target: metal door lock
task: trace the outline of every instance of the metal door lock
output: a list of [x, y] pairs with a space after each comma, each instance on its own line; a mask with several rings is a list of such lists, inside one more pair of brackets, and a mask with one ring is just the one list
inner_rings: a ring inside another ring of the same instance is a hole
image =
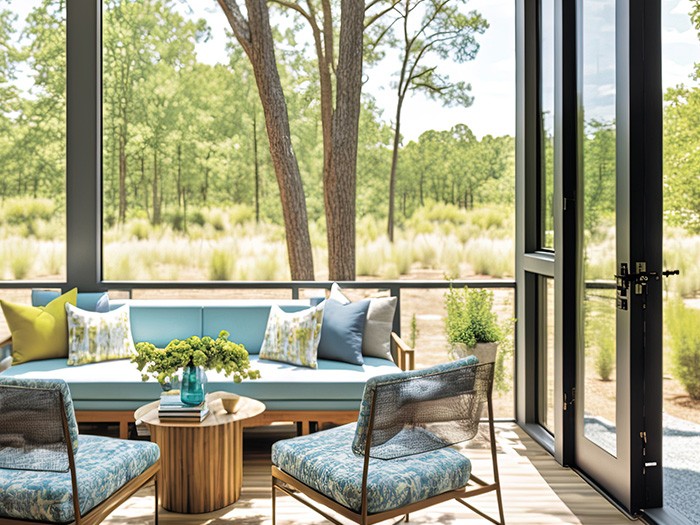
[[619, 273], [615, 275], [617, 294], [617, 308], [623, 310], [628, 310], [628, 292], [630, 285], [634, 284], [634, 291], [635, 295], [641, 295], [646, 293], [646, 286], [651, 281], [658, 281], [662, 277], [667, 277], [680, 274], [680, 270], [666, 270], [659, 272], [647, 271], [646, 262], [637, 262], [635, 266], [635, 272], [629, 272], [629, 268], [627, 263], [621, 263]]

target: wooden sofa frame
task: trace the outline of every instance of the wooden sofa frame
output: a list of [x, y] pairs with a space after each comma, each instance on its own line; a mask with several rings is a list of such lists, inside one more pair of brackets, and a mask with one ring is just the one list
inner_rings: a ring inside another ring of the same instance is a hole
[[[294, 422], [300, 425], [302, 434], [309, 434], [312, 424], [334, 423], [343, 424], [357, 421], [359, 410], [269, 410], [260, 415], [245, 421], [244, 427], [265, 426], [275, 422], [288, 421]], [[119, 437], [126, 440], [129, 435], [129, 424], [135, 423], [133, 410], [123, 411], [75, 410], [76, 420], [80, 423], [115, 423], [119, 425]], [[391, 344], [392, 354], [401, 370], [411, 370], [415, 368], [415, 351], [395, 333], [391, 333]], [[12, 343], [11, 337], [0, 343], [0, 349]]]

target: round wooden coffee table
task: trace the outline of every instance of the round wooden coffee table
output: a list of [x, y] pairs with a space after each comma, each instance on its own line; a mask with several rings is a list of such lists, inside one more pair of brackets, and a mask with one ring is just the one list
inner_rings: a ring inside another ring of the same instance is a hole
[[207, 403], [211, 412], [201, 423], [169, 422], [160, 422], [158, 418], [158, 400], [135, 411], [135, 421], [147, 424], [151, 434], [151, 440], [159, 445], [161, 453], [161, 469], [158, 482], [158, 497], [163, 508], [177, 513], [201, 513], [210, 512], [230, 505], [240, 498], [243, 474], [242, 449], [242, 436], [243, 420], [254, 417], [264, 412], [265, 406], [262, 402], [242, 396], [234, 413], [230, 414], [225, 411], [220, 398], [223, 393], [218, 392], [207, 395]]

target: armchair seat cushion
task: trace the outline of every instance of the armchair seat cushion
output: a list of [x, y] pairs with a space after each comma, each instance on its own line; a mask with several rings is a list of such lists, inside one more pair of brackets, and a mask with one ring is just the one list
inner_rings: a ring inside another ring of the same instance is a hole
[[[357, 512], [361, 512], [361, 488], [364, 457], [353, 454], [352, 449], [356, 423], [352, 423], [329, 430], [305, 436], [279, 441], [272, 447], [272, 461], [278, 468], [344, 506]], [[443, 448], [431, 452], [390, 460], [370, 459], [367, 490], [368, 498], [368, 513], [373, 514], [405, 506], [466, 485], [471, 473], [471, 461], [453, 448]]]
[[[81, 515], [83, 515], [110, 496], [126, 483], [141, 474], [157, 461], [160, 455], [158, 445], [148, 442], [128, 441], [96, 436], [79, 435], [79, 451], [75, 457], [76, 463], [78, 491]], [[70, 473], [24, 471], [0, 469], [0, 517], [5, 517], [59, 523], [66, 523], [75, 520], [72, 496], [71, 478]]]

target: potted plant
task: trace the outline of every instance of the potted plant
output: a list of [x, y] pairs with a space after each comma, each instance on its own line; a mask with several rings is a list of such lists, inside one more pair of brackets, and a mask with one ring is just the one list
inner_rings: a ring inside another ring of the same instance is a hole
[[164, 349], [157, 348], [152, 343], [144, 342], [136, 344], [136, 355], [131, 359], [142, 373], [142, 380], [146, 381], [150, 376], [163, 385], [173, 380], [180, 369], [182, 369], [181, 399], [183, 403], [196, 405], [204, 401], [204, 384], [206, 380], [204, 370], [215, 370], [231, 377], [237, 383], [246, 378], [255, 379], [260, 377], [259, 371], [251, 368], [248, 353], [243, 345], [228, 341], [229, 332], [221, 331], [217, 338], [192, 336], [184, 340], [173, 339]]
[[451, 345], [449, 353], [451, 359], [457, 359], [471, 355], [475, 355], [481, 363], [495, 361], [498, 344], [504, 339], [503, 332], [498, 323], [498, 319], [493, 309], [493, 292], [485, 289], [471, 289], [467, 287], [456, 289], [451, 286], [445, 297], [447, 313], [446, 326], [448, 341]]

